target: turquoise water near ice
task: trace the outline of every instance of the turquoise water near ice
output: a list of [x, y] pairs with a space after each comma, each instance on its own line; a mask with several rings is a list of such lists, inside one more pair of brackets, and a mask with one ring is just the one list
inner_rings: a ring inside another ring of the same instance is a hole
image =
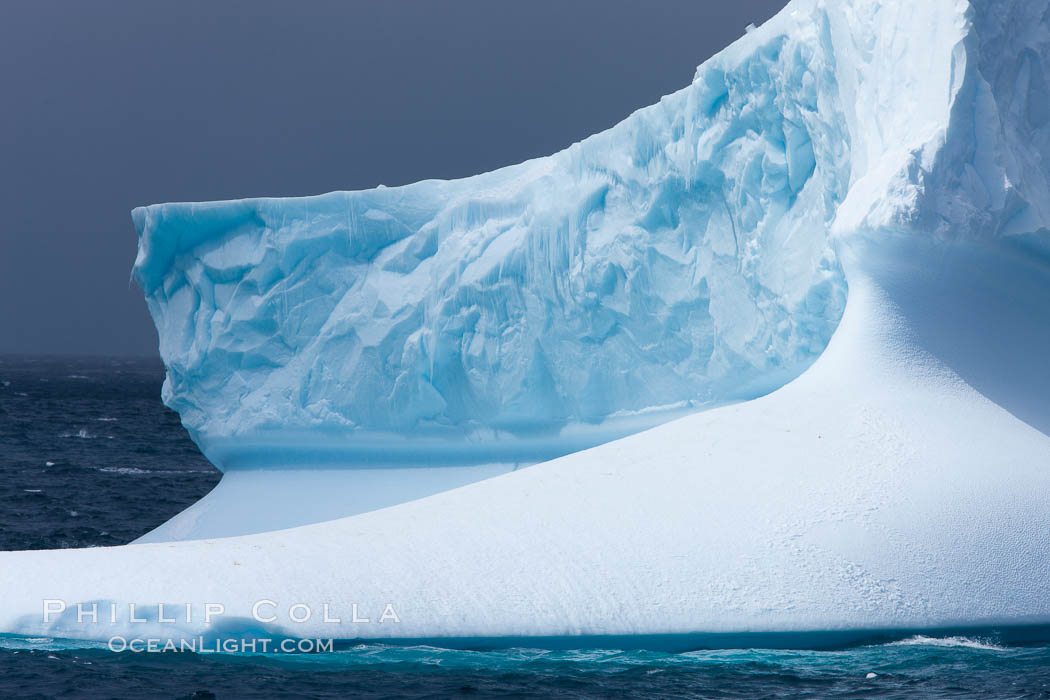
[[1050, 646], [1004, 646], [991, 639], [956, 638], [938, 639], [919, 636], [893, 643], [833, 651], [750, 650], [667, 653], [605, 649], [554, 651], [522, 648], [486, 651], [449, 650], [426, 646], [406, 647], [364, 645], [333, 653], [287, 656], [242, 656], [177, 653], [155, 654], [112, 653], [103, 649], [72, 649], [48, 640], [6, 640], [0, 650], [0, 696], [16, 698], [42, 697], [285, 698], [390, 697], [745, 698], [957, 698], [1050, 698]]

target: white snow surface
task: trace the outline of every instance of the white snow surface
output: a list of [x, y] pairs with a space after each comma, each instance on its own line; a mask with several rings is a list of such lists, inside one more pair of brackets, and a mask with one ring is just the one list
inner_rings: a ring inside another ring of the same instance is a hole
[[[0, 553], [0, 632], [80, 638], [270, 632], [303, 637], [410, 639], [885, 629], [1050, 623], [1050, 293], [1050, 100], [1045, 79], [1050, 53], [1050, 10], [1042, 0], [794, 0], [778, 15], [699, 68], [693, 85], [558, 155], [466, 180], [301, 199], [150, 207], [134, 213], [142, 238], [136, 273], [159, 325], [169, 376], [164, 395], [211, 458], [237, 469], [268, 449], [309, 465], [322, 458], [296, 450], [292, 437], [312, 436], [340, 460], [386, 450], [389, 435], [422, 436], [494, 455], [503, 437], [557, 441], [568, 431], [656, 406], [731, 399], [809, 369], [766, 396], [696, 413], [617, 440], [428, 497], [322, 523], [245, 536], [86, 550]], [[45, 625], [41, 612], [46, 598], [119, 604], [121, 622], [78, 622], [72, 610]], [[193, 621], [158, 622], [158, 604], [195, 606]], [[253, 603], [277, 602], [274, 622], [251, 622]], [[200, 613], [206, 603], [223, 603], [226, 614], [206, 626]], [[309, 622], [292, 623], [287, 607], [299, 602], [314, 611]], [[153, 622], [127, 622], [129, 602]], [[325, 603], [342, 623], [322, 622]], [[400, 621], [378, 621], [388, 604]]]

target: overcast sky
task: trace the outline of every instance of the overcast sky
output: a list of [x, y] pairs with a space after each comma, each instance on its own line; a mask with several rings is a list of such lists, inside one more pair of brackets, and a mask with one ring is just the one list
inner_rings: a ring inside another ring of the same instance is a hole
[[552, 0], [286, 1], [3, 0], [0, 11], [0, 353], [155, 355], [157, 338], [138, 289], [128, 281], [137, 243], [128, 212], [138, 204], [273, 195], [302, 195], [470, 175], [560, 150], [690, 82], [696, 65], [778, 10], [786, 0]]

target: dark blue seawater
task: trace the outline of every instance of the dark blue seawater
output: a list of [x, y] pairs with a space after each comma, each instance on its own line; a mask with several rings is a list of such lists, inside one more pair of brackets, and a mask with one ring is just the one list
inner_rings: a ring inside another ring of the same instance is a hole
[[104, 546], [125, 544], [154, 528], [204, 496], [219, 481], [219, 472], [203, 457], [182, 428], [177, 415], [162, 405], [159, 396], [164, 373], [159, 360], [75, 358], [0, 358], [0, 550]]
[[[1050, 698], [1050, 645], [1005, 645], [991, 633], [987, 636], [934, 638], [913, 636], [898, 642], [830, 651], [697, 651], [676, 654], [608, 649], [573, 651], [525, 649], [460, 651], [425, 647], [360, 646], [324, 654], [289, 656], [113, 653], [102, 647], [72, 646], [55, 640], [0, 638], [0, 698], [284, 698], [510, 697], [777, 698]], [[163, 369], [153, 360], [0, 357], [0, 549], [30, 549], [119, 545], [135, 539], [208, 493], [219, 477], [187, 437], [178, 420], [159, 400]]]

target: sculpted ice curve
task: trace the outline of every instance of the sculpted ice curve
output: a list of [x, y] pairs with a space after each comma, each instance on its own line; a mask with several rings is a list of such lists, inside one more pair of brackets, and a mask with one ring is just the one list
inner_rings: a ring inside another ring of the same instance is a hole
[[[704, 407], [766, 394], [801, 373], [824, 349], [843, 312], [847, 286], [836, 249], [849, 239], [898, 231], [937, 241], [1010, 241], [1036, 258], [1050, 254], [1048, 178], [1050, 135], [1044, 64], [1048, 51], [1046, 8], [1018, 0], [906, 2], [799, 0], [698, 69], [693, 84], [561, 153], [475, 177], [302, 198], [159, 205], [134, 210], [141, 246], [134, 270], [158, 326], [167, 374], [163, 395], [209, 458], [220, 468], [476, 467], [428, 483], [430, 493], [611, 440]], [[949, 349], [955, 368], [1027, 422], [1048, 430], [1041, 406], [1050, 378], [1002, 347], [999, 377], [1014, 374], [1009, 392], [974, 370], [973, 358]], [[384, 507], [418, 492], [418, 478], [403, 470], [323, 509], [332, 495], [303, 493], [294, 501], [313, 504], [310, 513], [288, 512], [274, 522], [293, 523]], [[230, 483], [170, 528], [200, 536], [244, 532], [228, 524], [248, 521]], [[201, 515], [227, 512], [222, 525]]]
[[762, 394], [800, 373], [825, 346], [842, 313], [846, 284], [828, 235], [901, 228], [944, 239], [1009, 239], [1039, 254], [1049, 251], [1050, 103], [1047, 99], [1048, 9], [1021, 0], [942, 0], [926, 3], [796, 0], [775, 18], [700, 67], [692, 85], [559, 154], [471, 178], [300, 198], [155, 205], [134, 210], [141, 245], [134, 271], [157, 324], [168, 375], [163, 394], [196, 438], [208, 442], [274, 431], [353, 436], [358, 444], [389, 447], [393, 435], [465, 438], [470, 443], [564, 433], [568, 427]]
[[554, 456], [651, 425], [690, 408], [767, 393], [800, 373], [823, 350], [845, 306], [845, 283], [826, 233], [849, 184], [848, 134], [834, 107], [835, 78], [819, 26], [801, 37], [769, 30], [751, 53], [729, 52], [701, 67], [692, 85], [561, 153], [473, 178], [302, 198], [151, 206], [133, 212], [141, 243], [135, 270], [157, 324], [168, 374], [163, 397], [219, 466], [256, 462], [284, 446], [312, 444], [315, 459], [327, 449], [348, 462], [380, 461], [400, 452], [450, 455], [451, 462]]

